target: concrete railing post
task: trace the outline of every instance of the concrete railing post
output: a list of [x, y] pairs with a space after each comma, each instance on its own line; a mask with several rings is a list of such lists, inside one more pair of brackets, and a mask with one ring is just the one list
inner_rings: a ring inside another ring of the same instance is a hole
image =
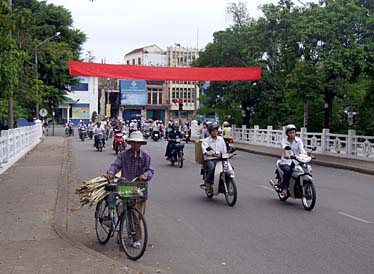
[[248, 142], [247, 138], [244, 137], [247, 135], [246, 132], [246, 125], [242, 125], [242, 128], [241, 141]]
[[4, 130], [3, 132], [2, 130], [2, 136], [6, 137], [5, 138], [5, 154], [4, 161], [2, 162], [6, 163], [9, 162], [9, 132], [8, 130]]
[[273, 138], [272, 133], [273, 127], [271, 126], [267, 126], [267, 142], [268, 146], [271, 146], [272, 142], [272, 136]]
[[260, 126], [256, 125], [254, 127], [254, 132], [253, 137], [254, 135], [253, 142], [256, 143], [257, 143], [257, 137], [259, 129], [259, 127]]
[[328, 152], [329, 150], [329, 129], [324, 129], [322, 130], [321, 143], [321, 148], [323, 152]]
[[300, 130], [300, 137], [305, 147], [307, 146], [307, 128], [303, 127]]
[[348, 130], [347, 143], [347, 154], [350, 155], [356, 155], [356, 151], [355, 147], [356, 143], [356, 131], [354, 130]]

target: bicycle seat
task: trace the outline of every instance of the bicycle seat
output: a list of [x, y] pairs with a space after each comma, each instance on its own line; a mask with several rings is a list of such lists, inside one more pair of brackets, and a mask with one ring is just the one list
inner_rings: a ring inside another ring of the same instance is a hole
[[105, 190], [110, 191], [115, 191], [117, 186], [118, 185], [111, 183], [107, 183], [109, 184], [105, 185]]

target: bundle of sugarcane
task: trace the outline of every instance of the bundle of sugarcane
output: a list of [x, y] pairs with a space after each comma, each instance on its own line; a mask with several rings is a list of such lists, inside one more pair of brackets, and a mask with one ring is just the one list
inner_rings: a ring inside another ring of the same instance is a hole
[[105, 190], [105, 186], [108, 182], [108, 181], [105, 177], [101, 176], [87, 181], [83, 181], [82, 186], [78, 189], [76, 189], [76, 194], [78, 194], [80, 199], [80, 207], [84, 206], [84, 205], [88, 204], [91, 206], [96, 205], [99, 201], [103, 200], [106, 196], [110, 194], [110, 191]]

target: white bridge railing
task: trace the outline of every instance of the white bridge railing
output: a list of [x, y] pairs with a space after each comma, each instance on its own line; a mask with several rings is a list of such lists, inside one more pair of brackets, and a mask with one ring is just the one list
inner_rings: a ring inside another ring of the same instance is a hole
[[[316, 147], [318, 152], [343, 157], [348, 157], [374, 161], [374, 136], [368, 136], [356, 135], [356, 130], [348, 130], [348, 134], [333, 134], [327, 129], [323, 129], [322, 133], [314, 132], [307, 132], [307, 128], [303, 128], [296, 134], [302, 139], [304, 144], [307, 148]], [[261, 129], [257, 126], [254, 126], [254, 128], [248, 129], [244, 126], [241, 128], [237, 128], [233, 126], [232, 131], [234, 140], [239, 143], [244, 143], [274, 147], [280, 147], [283, 136], [285, 136], [285, 129], [281, 130], [274, 130], [271, 125], [265, 129]]]
[[32, 126], [27, 126], [14, 129], [5, 130], [1, 131], [0, 140], [0, 175], [8, 168], [40, 142], [42, 135], [42, 127], [41, 122], [37, 121], [36, 120], [36, 124]]

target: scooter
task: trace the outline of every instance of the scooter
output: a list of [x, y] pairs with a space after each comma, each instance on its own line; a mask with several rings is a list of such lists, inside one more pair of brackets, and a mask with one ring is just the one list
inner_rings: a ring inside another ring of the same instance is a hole
[[[201, 174], [204, 182], [200, 187], [204, 190], [207, 197], [211, 198], [221, 193], [225, 195], [226, 202], [230, 206], [234, 206], [237, 200], [237, 189], [236, 184], [234, 179], [235, 177], [234, 170], [232, 166], [229, 161], [236, 154], [226, 153], [222, 153], [220, 154], [216, 154], [219, 161], [216, 164], [214, 174], [214, 181], [213, 185], [207, 184], [207, 171], [204, 164], [201, 170]], [[212, 147], [208, 147], [206, 151], [212, 151]]]
[[182, 168], [183, 166], [184, 154], [183, 150], [184, 148], [184, 144], [181, 144], [181, 140], [180, 138], [176, 138], [176, 142], [174, 147], [170, 152], [170, 156], [169, 160], [170, 160], [172, 167], [177, 162], [179, 167]]
[[69, 135], [69, 128], [68, 124], [65, 124], [65, 136], [68, 137]]
[[[269, 183], [274, 189], [277, 193], [279, 199], [284, 202], [290, 197], [294, 199], [301, 199], [303, 206], [305, 210], [310, 211], [314, 208], [316, 201], [316, 192], [313, 181], [312, 172], [312, 168], [309, 163], [316, 158], [306, 154], [301, 154], [296, 156], [292, 155], [291, 158], [293, 163], [292, 174], [290, 179], [288, 188], [287, 195], [283, 194], [280, 188], [283, 176], [283, 172], [280, 166], [281, 159], [276, 162], [276, 168], [275, 172], [276, 176], [275, 180], [270, 180]], [[284, 149], [291, 151], [289, 146]]]
[[157, 130], [158, 131], [154, 130], [153, 129], [152, 136], [153, 141], [158, 141], [160, 138], [160, 132]]
[[226, 146], [226, 148], [228, 152], [232, 153], [236, 150], [234, 145], [234, 141], [233, 138], [224, 138]]
[[114, 149], [116, 154], [120, 153], [121, 151], [125, 150], [126, 144], [124, 136], [124, 134], [120, 131], [116, 132], [115, 131], [114, 140], [114, 145], [113, 149]]
[[97, 134], [96, 139], [96, 147], [99, 152], [102, 152], [102, 150], [104, 146], [104, 134], [101, 132]]
[[91, 126], [88, 131], [88, 135], [91, 140], [92, 140], [92, 139], [94, 135], [94, 130], [92, 126]]
[[148, 129], [149, 130], [144, 130], [144, 134], [143, 135], [145, 139], [148, 139], [150, 136], [150, 130]]
[[190, 130], [185, 130], [184, 133], [184, 138], [186, 143], [188, 143], [190, 140]]
[[87, 136], [87, 133], [86, 126], [82, 126], [84, 125], [80, 126], [78, 130], [79, 130], [79, 136], [82, 141], [84, 141]]

